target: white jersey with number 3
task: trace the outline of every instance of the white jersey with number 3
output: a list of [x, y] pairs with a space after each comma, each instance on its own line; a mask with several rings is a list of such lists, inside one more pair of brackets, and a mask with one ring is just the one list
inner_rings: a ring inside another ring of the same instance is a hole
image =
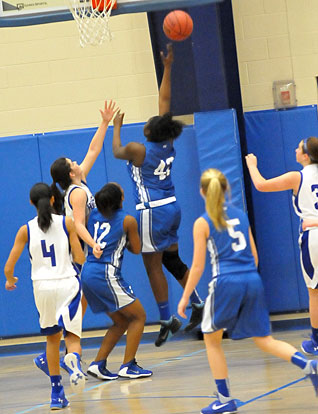
[[65, 222], [65, 218], [64, 216], [52, 214], [52, 222], [49, 229], [44, 233], [38, 226], [37, 216], [27, 223], [28, 235], [28, 245], [30, 258], [32, 267], [31, 274], [31, 280], [48, 280], [61, 279], [75, 276], [77, 273], [72, 263], [70, 246], [69, 241], [69, 234]]
[[318, 164], [311, 164], [306, 166], [300, 171], [301, 177], [301, 181], [297, 195], [293, 197], [293, 202], [295, 211], [298, 216], [302, 219], [316, 219], [317, 221], [318, 215]]

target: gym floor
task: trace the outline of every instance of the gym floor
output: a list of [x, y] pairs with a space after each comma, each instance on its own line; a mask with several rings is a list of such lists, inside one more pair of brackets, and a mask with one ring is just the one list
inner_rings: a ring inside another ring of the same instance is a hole
[[[186, 336], [182, 331], [172, 340], [160, 348], [156, 348], [153, 343], [157, 327], [147, 327], [137, 357], [138, 363], [145, 368], [153, 370], [154, 374], [149, 378], [131, 380], [121, 379], [110, 382], [103, 382], [89, 376], [85, 390], [80, 394], [74, 394], [70, 388], [68, 374], [63, 371], [63, 383], [70, 406], [60, 412], [77, 414], [81, 413], [98, 414], [106, 413], [117, 414], [123, 413], [136, 414], [189, 414], [200, 413], [200, 409], [211, 403], [215, 397], [213, 394], [216, 389], [210, 373], [205, 351], [204, 342], [195, 334]], [[252, 340], [232, 341], [224, 338], [223, 343], [229, 367], [231, 391], [238, 404], [240, 413], [275, 414], [279, 413], [300, 414], [318, 411], [318, 402], [310, 381], [305, 379], [300, 370], [294, 366], [262, 352], [255, 347]], [[44, 350], [43, 337], [0, 340], [0, 359], [1, 363], [0, 380], [0, 414], [16, 414], [29, 413], [40, 414], [49, 412], [50, 386], [48, 378], [33, 365], [33, 358]], [[94, 358], [103, 334], [100, 330], [84, 334], [83, 345], [83, 368], [85, 369]], [[275, 338], [288, 341], [299, 349], [301, 341], [309, 336], [309, 329], [289, 329], [274, 332]], [[124, 350], [124, 342], [115, 348], [108, 361], [108, 368], [115, 373], [121, 364]]]

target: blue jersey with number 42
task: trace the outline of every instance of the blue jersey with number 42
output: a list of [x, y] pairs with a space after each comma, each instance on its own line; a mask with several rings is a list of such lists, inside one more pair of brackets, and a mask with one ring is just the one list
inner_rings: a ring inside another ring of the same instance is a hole
[[249, 220], [244, 212], [228, 203], [225, 204], [226, 220], [228, 228], [218, 232], [206, 212], [201, 216], [209, 223], [210, 233], [207, 243], [207, 248], [210, 255], [210, 261], [212, 268], [212, 278], [229, 274], [247, 272], [256, 270], [254, 258], [251, 251], [249, 236]]
[[176, 152], [171, 141], [165, 141], [160, 143], [148, 142], [145, 143], [146, 152], [143, 164], [139, 167], [134, 166], [130, 161], [128, 164], [129, 173], [134, 185], [135, 194], [135, 200], [136, 204], [141, 203], [168, 198], [175, 195], [175, 190], [171, 178], [171, 172], [172, 164], [175, 158]]
[[126, 233], [124, 232], [123, 225], [124, 220], [127, 215], [128, 214], [121, 209], [118, 210], [109, 218], [104, 217], [95, 207], [91, 213], [88, 221], [87, 228], [95, 242], [99, 244], [103, 251], [103, 253], [100, 259], [95, 258], [92, 251], [92, 247], [88, 246], [88, 250], [87, 261], [101, 263], [110, 263], [114, 266], [120, 269], [123, 257], [124, 250], [126, 243]]

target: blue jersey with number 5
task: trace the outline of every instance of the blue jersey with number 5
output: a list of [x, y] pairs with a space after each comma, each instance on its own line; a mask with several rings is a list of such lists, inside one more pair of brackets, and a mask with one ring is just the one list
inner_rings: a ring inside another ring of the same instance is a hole
[[207, 248], [210, 255], [210, 261], [212, 268], [212, 278], [229, 274], [247, 272], [256, 270], [254, 258], [251, 251], [249, 236], [249, 224], [247, 216], [244, 212], [230, 204], [225, 203], [226, 221], [228, 225], [227, 229], [218, 232], [206, 212], [201, 216], [209, 223], [210, 233], [207, 243]]
[[145, 203], [152, 201], [164, 199], [175, 195], [175, 190], [171, 178], [171, 172], [172, 164], [175, 158], [176, 152], [171, 141], [165, 141], [160, 143], [148, 142], [145, 143], [146, 152], [143, 164], [139, 167], [134, 166], [130, 161], [128, 164], [129, 173], [134, 185], [135, 194], [135, 200], [136, 204], [141, 203]]
[[92, 249], [89, 245], [88, 250], [87, 261], [101, 263], [110, 263], [114, 266], [120, 269], [123, 257], [124, 250], [126, 243], [126, 235], [124, 231], [123, 224], [124, 220], [127, 215], [128, 214], [121, 209], [118, 210], [109, 218], [104, 217], [95, 207], [91, 213], [88, 221], [87, 228], [94, 241], [99, 244], [103, 251], [103, 253], [100, 259], [95, 258]]

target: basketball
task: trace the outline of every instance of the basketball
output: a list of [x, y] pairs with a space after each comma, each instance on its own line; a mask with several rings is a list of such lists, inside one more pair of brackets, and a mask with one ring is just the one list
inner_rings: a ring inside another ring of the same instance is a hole
[[[105, 0], [91, 0], [92, 2], [92, 7], [100, 12], [104, 12]], [[106, 0], [106, 10], [108, 10], [108, 9], [111, 4], [111, 0]], [[112, 9], [116, 9], [117, 7], [117, 3], [116, 1]]]
[[193, 22], [191, 16], [187, 13], [183, 11], [179, 10], [175, 10], [167, 14], [164, 20], [163, 25], [163, 30], [166, 36], [170, 39], [174, 41], [182, 41], [186, 39], [191, 35], [193, 28]]

